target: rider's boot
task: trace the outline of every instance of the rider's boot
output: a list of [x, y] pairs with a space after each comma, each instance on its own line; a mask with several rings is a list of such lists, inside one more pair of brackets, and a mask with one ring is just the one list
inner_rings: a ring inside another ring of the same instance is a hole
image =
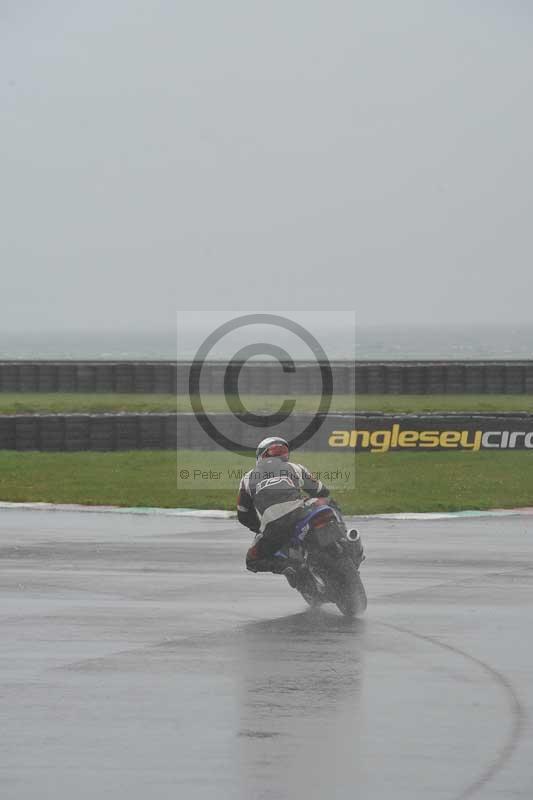
[[248, 550], [246, 558], [246, 566], [249, 571], [256, 572], [271, 572], [275, 574], [284, 574], [291, 586], [296, 587], [299, 585], [302, 575], [301, 562], [280, 553], [272, 555], [259, 557], [258, 547], [254, 546]]
[[278, 555], [266, 556], [259, 558], [254, 558], [255, 553], [249, 551], [247, 555], [246, 566], [249, 571], [256, 572], [271, 572], [275, 574], [285, 574], [286, 569], [291, 569], [296, 572], [301, 563], [285, 556]]

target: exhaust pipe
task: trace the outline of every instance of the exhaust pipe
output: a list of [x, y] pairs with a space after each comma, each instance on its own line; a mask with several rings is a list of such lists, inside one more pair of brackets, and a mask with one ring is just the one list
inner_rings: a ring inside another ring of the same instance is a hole
[[365, 559], [364, 551], [359, 532], [355, 529], [350, 529], [346, 534], [348, 540], [352, 545], [352, 551], [351, 556], [358, 570], [360, 565]]

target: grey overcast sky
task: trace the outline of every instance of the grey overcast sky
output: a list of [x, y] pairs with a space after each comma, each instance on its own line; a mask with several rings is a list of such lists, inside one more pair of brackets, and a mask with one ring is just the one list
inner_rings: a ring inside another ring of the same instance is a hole
[[283, 308], [357, 309], [359, 323], [529, 322], [532, 296], [533, 6], [525, 0], [454, 2], [380, 0], [224, 0], [96, 0], [89, 2], [66, 0], [3, 0], [0, 6], [1, 266], [0, 329], [171, 328], [178, 308], [278, 309]]

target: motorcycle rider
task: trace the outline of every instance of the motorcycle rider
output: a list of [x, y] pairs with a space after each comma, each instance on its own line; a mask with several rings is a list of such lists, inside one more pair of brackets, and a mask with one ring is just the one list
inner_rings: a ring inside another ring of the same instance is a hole
[[289, 445], [282, 437], [274, 436], [261, 440], [256, 451], [257, 465], [244, 475], [240, 483], [237, 504], [237, 516], [239, 522], [257, 534], [246, 555], [246, 568], [253, 572], [269, 572], [284, 574], [291, 586], [298, 587], [303, 578], [296, 565], [285, 557], [274, 555], [288, 540], [301, 516], [304, 502], [302, 491], [312, 497], [329, 497], [329, 490], [321, 481], [314, 478], [304, 466], [289, 462]]

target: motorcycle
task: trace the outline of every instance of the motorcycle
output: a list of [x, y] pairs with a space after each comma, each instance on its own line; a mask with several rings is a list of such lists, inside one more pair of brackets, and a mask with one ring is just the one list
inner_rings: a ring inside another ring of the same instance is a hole
[[367, 596], [359, 572], [359, 566], [364, 558], [358, 532], [354, 530], [348, 530], [338, 508], [334, 502], [325, 498], [311, 498], [304, 503], [304, 515], [296, 525], [292, 536], [287, 544], [277, 552], [278, 556], [284, 557], [300, 562], [298, 590], [309, 605], [315, 607], [325, 603], [335, 603], [344, 616], [352, 617], [364, 613], [367, 606]]

